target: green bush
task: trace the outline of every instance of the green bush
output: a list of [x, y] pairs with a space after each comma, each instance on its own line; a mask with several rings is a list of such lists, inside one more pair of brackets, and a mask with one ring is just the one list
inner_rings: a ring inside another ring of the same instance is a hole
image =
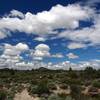
[[33, 95], [33, 94], [37, 94], [38, 93], [37, 88], [37, 86], [32, 85], [28, 88], [28, 92]]
[[49, 88], [47, 84], [47, 82], [42, 80], [43, 81], [41, 81], [36, 85], [31, 85], [29, 88], [29, 92], [32, 94], [38, 94], [40, 96], [43, 94], [49, 94], [50, 93]]
[[77, 85], [72, 85], [70, 86], [71, 90], [71, 95], [73, 99], [77, 100], [81, 100], [82, 96], [81, 91], [81, 87]]
[[58, 96], [59, 95], [54, 94], [53, 94], [49, 96], [47, 100], [64, 100], [62, 99]]
[[73, 97], [69, 96], [63, 97], [56, 94], [51, 94], [48, 98], [47, 100], [71, 100], [75, 100], [71, 98]]
[[50, 93], [48, 86], [46, 81], [44, 81], [46, 80], [42, 81], [38, 84], [37, 89], [37, 94], [41, 94], [39, 95], [46, 93], [46, 94]]
[[82, 83], [83, 82], [79, 79], [68, 79], [68, 81], [67, 79], [65, 83], [69, 85], [73, 84], [77, 85], [81, 85]]
[[56, 85], [52, 83], [53, 84], [48, 84], [49, 89], [52, 90], [57, 90], [57, 89]]
[[7, 92], [3, 90], [1, 90], [0, 93], [0, 100], [6, 100], [7, 96]]
[[94, 80], [96, 81], [93, 81], [92, 85], [95, 87], [100, 88], [100, 81]]
[[65, 100], [73, 100], [71, 96], [67, 96]]

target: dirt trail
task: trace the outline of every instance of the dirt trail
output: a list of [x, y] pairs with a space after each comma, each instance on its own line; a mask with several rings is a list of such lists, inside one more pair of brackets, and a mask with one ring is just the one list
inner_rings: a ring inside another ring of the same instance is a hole
[[29, 95], [27, 89], [24, 89], [21, 93], [17, 93], [14, 98], [14, 100], [41, 100], [37, 97], [35, 98]]

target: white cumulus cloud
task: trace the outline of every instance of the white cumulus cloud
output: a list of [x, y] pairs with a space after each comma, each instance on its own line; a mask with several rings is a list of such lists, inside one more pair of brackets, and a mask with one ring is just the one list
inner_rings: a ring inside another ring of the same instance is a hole
[[36, 46], [35, 49], [33, 56], [34, 56], [34, 59], [41, 59], [39, 58], [43, 59], [41, 58], [46, 57], [50, 56], [50, 51], [49, 53], [50, 47], [48, 45], [44, 44], [40, 44]]
[[74, 49], [85, 48], [87, 46], [85, 44], [76, 42], [71, 42], [73, 43], [69, 43], [67, 47], [70, 49]]
[[7, 65], [10, 69], [10, 67], [14, 67], [14, 64], [21, 61], [19, 60], [22, 60], [22, 57], [20, 55], [21, 53], [27, 50], [29, 50], [29, 48], [26, 44], [22, 43], [19, 43], [15, 45], [8, 44], [4, 44], [3, 50], [4, 48], [2, 55], [0, 55], [0, 60], [2, 65], [3, 64], [2, 61], [4, 61], [4, 64], [7, 68]]
[[79, 56], [73, 53], [68, 53], [66, 56], [70, 59], [74, 59], [79, 58]]
[[[91, 17], [92, 10], [86, 7], [83, 7], [77, 4], [73, 4], [71, 5], [66, 6], [58, 5], [57, 5], [53, 7], [48, 11], [43, 11], [36, 14], [31, 14], [33, 13], [28, 12], [25, 14], [24, 14], [21, 12], [16, 10], [12, 10], [8, 16], [4, 17], [3, 16], [0, 20], [0, 30], [7, 30], [15, 32], [16, 31], [28, 33], [35, 34], [39, 34], [39, 35], [43, 34], [47, 35], [45, 34], [57, 33], [54, 31], [52, 31], [59, 28], [74, 29], [78, 27], [79, 25], [79, 21], [82, 20], [86, 20], [90, 17]], [[20, 16], [21, 18], [21, 19], [19, 18]]]
[[21, 12], [17, 10], [12, 10], [9, 15], [9, 16], [13, 17], [17, 17], [24, 18], [24, 14]]
[[37, 37], [33, 40], [44, 42], [46, 41], [46, 38], [42, 37]]

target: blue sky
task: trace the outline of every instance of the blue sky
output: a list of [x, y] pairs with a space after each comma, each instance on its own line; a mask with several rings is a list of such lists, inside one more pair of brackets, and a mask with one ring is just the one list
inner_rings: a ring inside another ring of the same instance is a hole
[[44, 0], [41, 2], [38, 0], [11, 0], [9, 1], [5, 0], [1, 0], [0, 3], [0, 55], [0, 62], [2, 67], [3, 61], [7, 62], [6, 63], [5, 65], [10, 62], [12, 64], [17, 65], [21, 63], [33, 63], [37, 61], [39, 62], [56, 64], [68, 61], [75, 64], [88, 61], [89, 62], [94, 60], [99, 61], [100, 59], [100, 12], [99, 14], [100, 9], [99, 4], [100, 4], [99, 0], [48, 0]]

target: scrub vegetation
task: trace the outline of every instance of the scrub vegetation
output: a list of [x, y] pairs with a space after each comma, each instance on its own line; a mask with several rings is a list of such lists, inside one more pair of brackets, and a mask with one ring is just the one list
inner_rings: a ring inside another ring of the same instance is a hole
[[21, 93], [24, 89], [26, 89], [31, 97], [38, 97], [39, 99], [40, 100], [100, 100], [100, 70], [96, 70], [90, 67], [88, 67], [84, 70], [76, 71], [77, 70], [72, 70], [71, 68], [68, 70], [51, 70], [44, 68], [40, 68], [35, 70], [27, 71], [22, 70], [22, 71], [7, 69], [1, 69], [0, 72], [0, 100], [14, 100], [15, 96], [17, 93]]

